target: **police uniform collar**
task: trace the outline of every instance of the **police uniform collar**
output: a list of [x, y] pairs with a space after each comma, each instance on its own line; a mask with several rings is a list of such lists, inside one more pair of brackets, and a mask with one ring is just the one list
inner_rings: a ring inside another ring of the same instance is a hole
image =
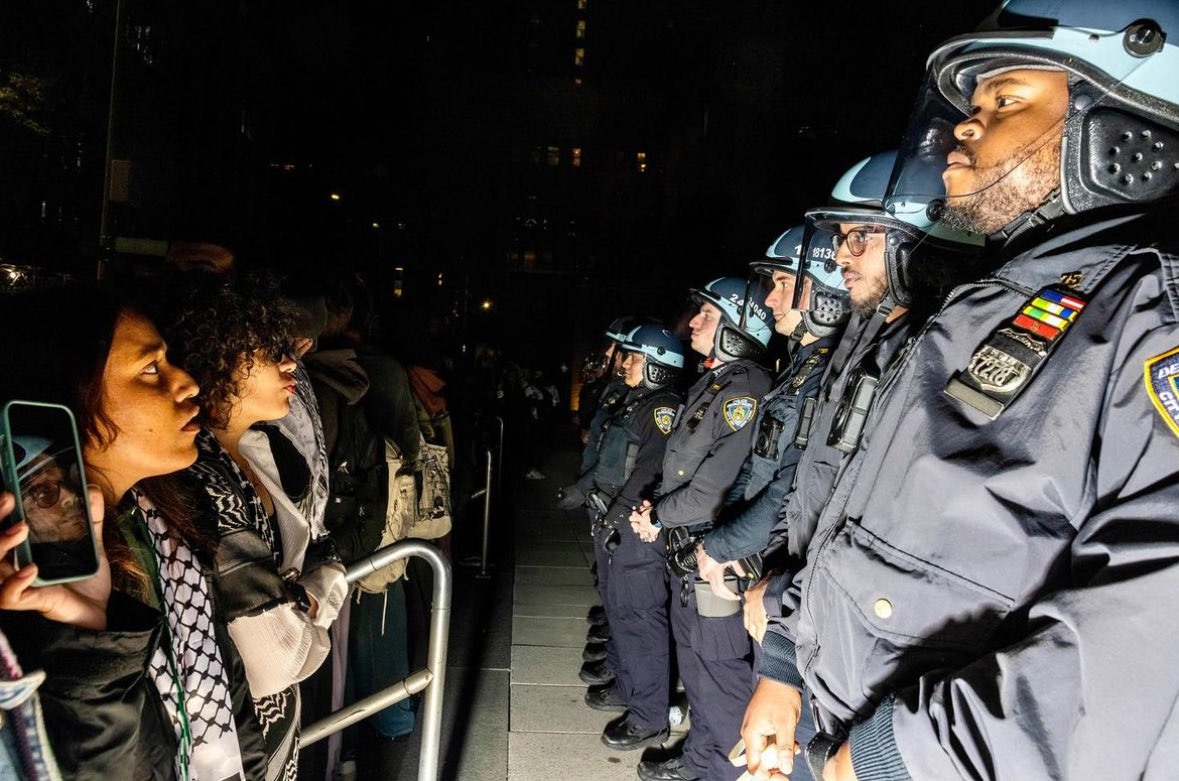
[[[1032, 292], [1048, 285], [1064, 285], [1085, 294], [1091, 292], [1122, 259], [1143, 246], [1137, 238], [1141, 236], [1168, 236], [1170, 246], [1175, 246], [1176, 230], [1172, 211], [1170, 219], [1161, 218], [1158, 209], [1145, 210], [1142, 205], [1120, 205], [1062, 217], [1026, 233], [1003, 248], [1006, 262], [991, 275], [995, 278]], [[1142, 223], [1158, 221], [1148, 229]]]
[[832, 349], [839, 341], [839, 335], [832, 335], [822, 337], [806, 345], [797, 345], [791, 355], [790, 364], [792, 368], [800, 365], [811, 355], [817, 351], [824, 348], [828, 350]]

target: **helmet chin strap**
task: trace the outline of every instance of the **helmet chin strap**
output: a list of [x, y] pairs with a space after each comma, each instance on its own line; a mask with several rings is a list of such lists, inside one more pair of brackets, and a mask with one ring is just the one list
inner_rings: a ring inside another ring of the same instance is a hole
[[1007, 243], [1031, 229], [1037, 227], [1066, 214], [1060, 188], [1055, 188], [1040, 205], [1033, 209], [1023, 212], [1002, 228], [990, 235], [988, 239], [1002, 245]]
[[802, 317], [788, 338], [794, 342], [801, 342], [804, 336], [809, 332], [806, 323], [806, 318]]

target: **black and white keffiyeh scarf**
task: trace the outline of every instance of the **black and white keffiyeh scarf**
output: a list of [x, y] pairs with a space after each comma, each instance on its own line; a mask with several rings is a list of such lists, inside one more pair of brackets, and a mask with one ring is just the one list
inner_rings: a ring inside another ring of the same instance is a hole
[[203, 570], [191, 549], [169, 530], [165, 522], [148, 498], [134, 490], [133, 497], [144, 519], [156, 555], [161, 603], [167, 620], [168, 640], [157, 647], [149, 663], [149, 670], [178, 738], [177, 777], [199, 781], [218, 781], [242, 778], [244, 773], [228, 682], [228, 676], [215, 635], [213, 607]]
[[227, 529], [254, 528], [273, 553], [276, 564], [282, 562], [282, 541], [273, 519], [269, 517], [256, 490], [240, 467], [207, 429], [202, 429], [195, 440], [201, 456], [190, 469], [191, 473], [202, 479], [203, 484], [229, 487], [227, 491], [207, 491], [218, 521], [218, 526], [222, 533]]

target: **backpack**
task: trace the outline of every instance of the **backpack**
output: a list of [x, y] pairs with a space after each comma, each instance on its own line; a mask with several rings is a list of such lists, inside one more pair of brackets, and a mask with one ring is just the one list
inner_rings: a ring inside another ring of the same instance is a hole
[[[438, 539], [451, 531], [449, 466], [446, 447], [426, 443], [423, 437], [416, 469], [411, 473], [406, 469], [397, 446], [386, 438], [385, 443], [389, 499], [383, 532], [377, 548], [383, 548], [403, 539]], [[357, 586], [367, 593], [383, 593], [389, 584], [404, 576], [407, 560], [401, 559], [359, 580]]]

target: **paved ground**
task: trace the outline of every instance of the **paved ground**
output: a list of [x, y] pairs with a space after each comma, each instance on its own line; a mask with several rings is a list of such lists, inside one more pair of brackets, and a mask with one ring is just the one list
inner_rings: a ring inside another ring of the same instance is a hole
[[[505, 482], [510, 490], [496, 524], [495, 569], [491, 579], [478, 579], [472, 570], [456, 569], [448, 677], [443, 719], [443, 778], [470, 781], [547, 781], [556, 777], [584, 781], [633, 781], [641, 752], [618, 752], [603, 747], [598, 736], [613, 714], [590, 710], [583, 702], [585, 686], [577, 677], [587, 628], [585, 614], [598, 600], [589, 568], [592, 555], [583, 513], [563, 513], [550, 509], [557, 487], [570, 480], [576, 469], [577, 452], [571, 444], [553, 451], [541, 466], [548, 480]], [[415, 779], [419, 749], [416, 736], [399, 745], [367, 741], [360, 763], [361, 779]]]

